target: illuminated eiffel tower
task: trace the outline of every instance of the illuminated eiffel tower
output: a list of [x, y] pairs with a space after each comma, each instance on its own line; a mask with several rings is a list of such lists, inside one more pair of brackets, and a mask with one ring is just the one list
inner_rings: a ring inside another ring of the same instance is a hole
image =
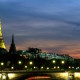
[[0, 19], [0, 48], [6, 49], [4, 42], [3, 36], [2, 33], [2, 24]]

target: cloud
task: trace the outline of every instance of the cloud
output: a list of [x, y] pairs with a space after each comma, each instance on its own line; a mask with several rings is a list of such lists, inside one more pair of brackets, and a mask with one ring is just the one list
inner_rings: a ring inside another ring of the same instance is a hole
[[44, 0], [11, 0], [0, 0], [0, 16], [2, 20], [3, 28], [3, 35], [6, 43], [9, 49], [10, 40], [11, 42], [11, 36], [13, 32], [15, 36], [15, 42], [18, 49], [25, 49], [30, 46], [31, 47], [39, 47], [43, 49], [44, 50], [56, 52], [62, 53], [66, 53], [74, 56], [75, 53], [79, 54], [80, 40], [79, 34], [80, 34], [80, 15], [80, 1], [78, 0]]
[[[53, 40], [55, 41], [51, 40], [46, 40], [32, 39], [34, 40], [30, 39], [28, 40], [27, 40], [22, 43], [16, 43], [15, 41], [17, 49], [18, 50], [22, 49], [21, 50], [23, 49], [26, 50], [30, 47], [32, 47], [37, 48], [35, 47], [42, 49], [42, 51], [51, 52], [61, 54], [67, 54], [75, 58], [79, 58], [78, 54], [79, 56], [80, 54], [80, 45], [78, 41], [75, 41], [71, 42], [73, 41], [69, 42], [63, 41], [59, 41]], [[9, 46], [8, 45], [8, 47], [9, 47]]]

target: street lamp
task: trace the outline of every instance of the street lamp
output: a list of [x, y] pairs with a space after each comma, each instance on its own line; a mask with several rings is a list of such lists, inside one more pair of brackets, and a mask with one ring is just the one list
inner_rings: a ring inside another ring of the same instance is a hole
[[33, 68], [32, 69], [33, 63], [31, 60], [29, 63], [30, 70], [34, 69]]
[[43, 67], [42, 65], [41, 69], [45, 68]]
[[14, 68], [12, 65], [11, 69], [13, 70]]
[[18, 61], [18, 64], [22, 64], [22, 62], [20, 61]]
[[71, 69], [71, 66], [69, 66], [69, 69]]
[[26, 68], [27, 68], [26, 64], [25, 67]]
[[74, 67], [71, 68], [74, 69]]
[[34, 63], [31, 61], [28, 63], [31, 65]]
[[34, 65], [34, 70], [36, 68]]
[[3, 64], [5, 63], [1, 62], [1, 66], [5, 65]]
[[2, 75], [2, 80], [6, 80], [6, 75]]
[[55, 63], [57, 61], [54, 60], [51, 62]]
[[56, 69], [56, 66], [54, 66], [54, 69]]
[[59, 69], [61, 67], [58, 66], [57, 68]]
[[60, 62], [63, 64], [66, 62], [62, 61]]
[[47, 67], [47, 70], [49, 70], [49, 67]]

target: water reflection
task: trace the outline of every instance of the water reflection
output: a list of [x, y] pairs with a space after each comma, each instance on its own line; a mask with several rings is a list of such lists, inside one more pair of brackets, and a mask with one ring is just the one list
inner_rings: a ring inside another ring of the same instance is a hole
[[27, 79], [24, 80], [46, 80], [44, 79], [49, 80], [50, 80], [50, 77], [46, 76], [34, 76], [36, 77], [31, 77]]

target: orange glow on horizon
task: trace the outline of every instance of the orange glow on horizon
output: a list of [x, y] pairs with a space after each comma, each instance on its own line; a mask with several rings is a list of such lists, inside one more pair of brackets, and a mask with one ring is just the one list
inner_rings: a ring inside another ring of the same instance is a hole
[[[79, 60], [80, 56], [80, 45], [79, 47], [80, 44], [77, 42], [78, 43], [74, 42], [77, 44], [66, 43], [68, 42], [57, 41], [53, 41], [49, 40], [45, 41], [41, 40], [29, 40], [31, 41], [27, 41], [23, 43], [17, 44], [15, 43], [17, 51], [18, 50], [26, 50], [30, 47], [31, 47], [35, 48], [33, 47], [37, 48], [42, 49], [42, 52], [50, 53], [49, 52], [61, 54], [67, 54], [72, 57], [74, 58], [78, 58]], [[7, 50], [9, 50], [10, 45], [7, 45]], [[63, 45], [63, 46], [60, 45], [64, 44]]]

